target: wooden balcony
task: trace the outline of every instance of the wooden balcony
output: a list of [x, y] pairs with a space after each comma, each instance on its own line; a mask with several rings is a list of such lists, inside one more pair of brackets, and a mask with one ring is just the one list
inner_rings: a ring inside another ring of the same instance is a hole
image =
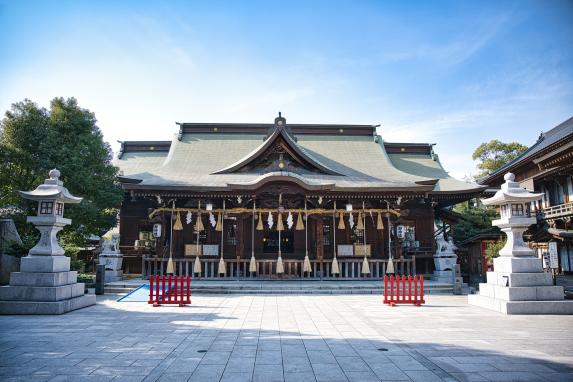
[[[202, 270], [201, 274], [193, 274], [194, 258], [184, 258], [182, 259], [173, 259], [176, 275], [190, 276], [194, 279], [214, 279], [249, 280], [305, 279], [340, 280], [381, 279], [385, 276], [388, 259], [368, 259], [371, 273], [366, 275], [361, 273], [363, 258], [349, 259], [338, 259], [340, 274], [335, 276], [331, 274], [331, 260], [320, 261], [311, 259], [312, 272], [308, 273], [303, 272], [303, 260], [283, 259], [284, 265], [284, 273], [279, 275], [276, 272], [276, 260], [256, 260], [258, 272], [254, 273], [249, 272], [249, 259], [243, 259], [239, 261], [231, 259], [225, 259], [227, 270], [226, 274], [218, 274], [218, 267], [219, 259], [210, 259], [200, 258]], [[142, 257], [142, 276], [147, 279], [151, 275], [166, 275], [167, 258]], [[406, 275], [416, 275], [415, 257], [394, 260], [395, 274]]]
[[545, 208], [542, 211], [545, 219], [550, 220], [567, 216], [573, 216], [573, 202], [561, 204]]

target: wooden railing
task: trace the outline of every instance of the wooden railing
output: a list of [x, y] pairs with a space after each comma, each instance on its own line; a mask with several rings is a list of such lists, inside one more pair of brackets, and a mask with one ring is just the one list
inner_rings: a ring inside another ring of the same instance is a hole
[[[304, 279], [311, 280], [316, 279], [329, 280], [350, 279], [354, 280], [361, 279], [382, 279], [386, 273], [387, 259], [369, 259], [370, 274], [361, 274], [363, 258], [349, 259], [338, 259], [340, 273], [336, 275], [331, 275], [331, 260], [320, 261], [311, 259], [312, 272], [303, 272], [303, 260], [294, 260], [288, 259], [284, 260], [284, 273], [278, 276], [276, 272], [276, 260], [256, 260], [258, 272], [254, 273], [249, 272], [250, 259], [238, 260], [225, 259], [227, 270], [226, 274], [218, 274], [219, 259], [200, 259], [202, 272], [199, 274], [193, 273], [194, 258], [185, 258], [183, 259], [174, 259], [175, 275], [184, 276], [190, 276], [194, 279], [235, 279], [248, 280], [283, 279]], [[152, 275], [165, 275], [168, 259], [163, 258], [142, 257], [142, 274], [145, 279]], [[393, 260], [396, 274], [409, 276], [416, 274], [415, 261], [415, 256]]]
[[542, 210], [543, 214], [546, 219], [551, 219], [571, 215], [573, 215], [573, 201], [568, 203], [561, 204], [545, 208]]

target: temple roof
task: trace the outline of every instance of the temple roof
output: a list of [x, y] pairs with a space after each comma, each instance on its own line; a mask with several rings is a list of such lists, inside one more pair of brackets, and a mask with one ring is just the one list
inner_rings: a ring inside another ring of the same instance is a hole
[[498, 169], [496, 171], [484, 178], [479, 180], [479, 184], [490, 184], [495, 183], [494, 180], [500, 178], [509, 171], [516, 172], [516, 169], [520, 166], [528, 163], [556, 147], [560, 144], [570, 142], [573, 140], [573, 116], [555, 127], [545, 132], [541, 133], [537, 141], [523, 153], [519, 156]]
[[[377, 135], [375, 125], [280, 125], [275, 124], [179, 124], [180, 131], [167, 146], [167, 141], [143, 142], [123, 142], [119, 157], [113, 162], [121, 171], [120, 179], [126, 189], [163, 189], [209, 191], [218, 191], [255, 188], [266, 182], [288, 179], [308, 189], [347, 191], [407, 191], [425, 193], [479, 193], [484, 187], [459, 181], [449, 176], [441, 165], [429, 144], [386, 143]], [[275, 168], [272, 160], [278, 152], [291, 166]], [[280, 147], [273, 152], [273, 145]]]

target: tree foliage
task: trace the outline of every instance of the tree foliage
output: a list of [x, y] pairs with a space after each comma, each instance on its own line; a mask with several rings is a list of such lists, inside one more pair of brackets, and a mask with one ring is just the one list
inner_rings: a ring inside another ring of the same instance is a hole
[[454, 205], [454, 211], [460, 214], [462, 217], [458, 223], [453, 226], [453, 236], [455, 243], [459, 243], [469, 238], [479, 234], [500, 233], [500, 229], [491, 225], [492, 221], [497, 218], [497, 213], [495, 208], [482, 206], [473, 206], [472, 201], [468, 201]]
[[489, 175], [520, 155], [529, 148], [517, 142], [505, 143], [498, 140], [492, 140], [488, 142], [480, 144], [475, 150], [472, 155], [473, 160], [480, 160], [477, 166], [482, 172], [477, 176], [485, 176]]
[[506, 243], [506, 239], [502, 239], [488, 244], [485, 251], [486, 257], [487, 257], [489, 261], [491, 261], [495, 258], [499, 257], [499, 251], [504, 247]]
[[[55, 98], [51, 101], [49, 111], [28, 100], [13, 104], [11, 109], [5, 113], [5, 117], [0, 123], [0, 205], [18, 205], [25, 209], [28, 214], [35, 214], [35, 203], [30, 203], [20, 197], [17, 190], [32, 190], [44, 181], [50, 169], [57, 168], [61, 171], [61, 179], [72, 194], [83, 197], [82, 203], [75, 205], [67, 205], [65, 215], [73, 220], [72, 225], [66, 228], [61, 234], [64, 244], [82, 246], [89, 234], [101, 235], [116, 224], [117, 208], [121, 202], [122, 191], [115, 181], [118, 169], [111, 164], [112, 154], [110, 146], [103, 140], [103, 136], [96, 124], [96, 119], [93, 113], [78, 106], [76, 99]], [[32, 227], [28, 225], [25, 230], [31, 231]]]

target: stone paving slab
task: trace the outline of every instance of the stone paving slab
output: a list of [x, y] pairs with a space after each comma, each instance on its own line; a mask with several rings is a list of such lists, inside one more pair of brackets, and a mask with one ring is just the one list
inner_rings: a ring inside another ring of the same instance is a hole
[[110, 296], [101, 297], [97, 305], [61, 316], [0, 316], [0, 381], [109, 381], [118, 382], [185, 381], [329, 381], [573, 381], [573, 316], [508, 316], [468, 305], [465, 296], [429, 296], [424, 307], [403, 306], [391, 308], [382, 304], [380, 296], [331, 295], [267, 296], [243, 295], [194, 296], [192, 306], [154, 308], [144, 303], [118, 303]]

